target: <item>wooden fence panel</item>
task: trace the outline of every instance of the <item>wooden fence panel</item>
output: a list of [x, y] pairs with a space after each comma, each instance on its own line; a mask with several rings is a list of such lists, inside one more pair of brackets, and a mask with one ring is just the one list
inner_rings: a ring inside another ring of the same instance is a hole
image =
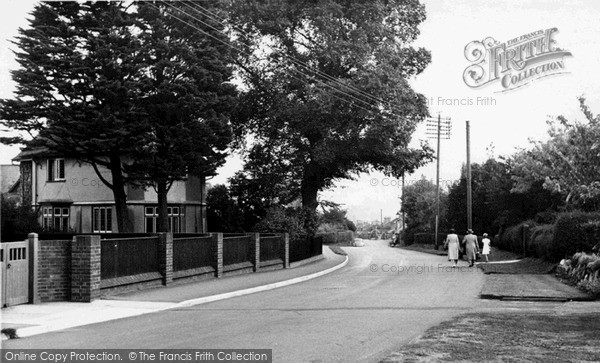
[[113, 239], [105, 239], [101, 241], [101, 279], [108, 279], [127, 276], [131, 276], [146, 273], [159, 271], [159, 250], [158, 245], [159, 241], [159, 237], [141, 237], [137, 238]]

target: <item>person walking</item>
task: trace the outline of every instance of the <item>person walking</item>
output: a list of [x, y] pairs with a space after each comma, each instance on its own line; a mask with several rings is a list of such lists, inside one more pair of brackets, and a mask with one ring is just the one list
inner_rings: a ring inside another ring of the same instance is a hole
[[470, 228], [467, 233], [463, 239], [463, 243], [465, 246], [466, 257], [469, 262], [469, 267], [472, 267], [474, 264], [476, 259], [476, 255], [479, 249], [478, 246], [477, 236], [473, 234], [473, 232]]
[[450, 233], [448, 234], [446, 239], [444, 243], [444, 249], [448, 249], [448, 260], [454, 262], [453, 268], [457, 266], [457, 262], [459, 258], [459, 239], [457, 234], [456, 234], [454, 229], [450, 229]]
[[483, 236], [482, 242], [483, 246], [482, 251], [482, 255], [486, 257], [485, 258], [486, 262], [489, 262], [488, 256], [490, 253], [490, 246], [491, 242], [489, 238], [487, 233], [484, 233]]

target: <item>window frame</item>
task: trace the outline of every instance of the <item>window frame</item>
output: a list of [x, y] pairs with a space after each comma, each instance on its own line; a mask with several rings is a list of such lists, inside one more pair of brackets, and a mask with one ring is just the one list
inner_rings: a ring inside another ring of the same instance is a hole
[[[185, 218], [184, 209], [182, 205], [168, 205], [167, 210], [168, 226], [168, 230], [173, 233], [182, 233], [185, 229]], [[144, 205], [144, 229], [145, 233], [156, 233], [158, 214], [158, 206], [154, 205]], [[149, 222], [152, 224], [152, 231], [148, 231]], [[152, 219], [151, 223], [149, 219]], [[176, 228], [173, 228], [174, 224]]]
[[42, 206], [42, 227], [45, 231], [62, 232], [68, 232], [70, 229], [70, 206], [60, 205], [53, 205], [49, 204]]
[[47, 168], [46, 178], [48, 182], [63, 182], [66, 180], [65, 173], [65, 158], [52, 158], [47, 160], [46, 164]]
[[[113, 233], [113, 206], [92, 206], [92, 233]], [[104, 228], [102, 228], [103, 221], [102, 217], [104, 217]], [[96, 212], [98, 212], [98, 221], [97, 219]]]

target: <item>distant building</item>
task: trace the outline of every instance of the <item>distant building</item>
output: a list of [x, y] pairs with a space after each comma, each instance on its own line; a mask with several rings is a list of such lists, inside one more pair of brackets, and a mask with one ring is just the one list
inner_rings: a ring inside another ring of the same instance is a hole
[[19, 165], [0, 165], [0, 192], [2, 196], [7, 200], [11, 200], [21, 204], [20, 183], [20, 169]]
[[[55, 154], [43, 147], [25, 148], [14, 160], [20, 163], [21, 178], [19, 194], [24, 202], [28, 202], [40, 212], [40, 223], [46, 231], [70, 231], [80, 233], [103, 233], [118, 232], [113, 192], [100, 179], [90, 164], [80, 162], [75, 159]], [[173, 232], [206, 232], [206, 185], [204, 177], [190, 176], [187, 180], [175, 182], [168, 193], [168, 209], [169, 229]], [[143, 190], [128, 186], [126, 191], [129, 216], [133, 226], [133, 232], [146, 233], [156, 232], [156, 226], [158, 214], [158, 201], [156, 192], [151, 189]], [[112, 180], [109, 170], [99, 167], [100, 173], [108, 182]]]

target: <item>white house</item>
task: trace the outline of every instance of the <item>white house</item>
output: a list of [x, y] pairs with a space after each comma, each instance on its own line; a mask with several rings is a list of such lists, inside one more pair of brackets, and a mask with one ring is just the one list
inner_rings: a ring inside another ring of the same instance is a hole
[[[112, 190], [103, 183], [90, 164], [80, 162], [75, 159], [54, 154], [44, 147], [25, 148], [13, 161], [19, 162], [21, 175], [20, 184], [23, 203], [28, 202], [40, 212], [40, 223], [46, 231], [70, 231], [80, 233], [103, 233], [118, 232], [114, 199]], [[168, 194], [168, 209], [170, 229], [173, 233], [183, 232], [206, 233], [206, 183], [203, 177], [193, 176], [184, 181], [175, 182]], [[128, 186], [126, 193], [129, 215], [136, 233], [155, 233], [158, 212], [157, 196], [155, 191], [151, 188], [145, 190]], [[100, 174], [110, 182], [111, 176], [109, 170], [99, 167]]]

